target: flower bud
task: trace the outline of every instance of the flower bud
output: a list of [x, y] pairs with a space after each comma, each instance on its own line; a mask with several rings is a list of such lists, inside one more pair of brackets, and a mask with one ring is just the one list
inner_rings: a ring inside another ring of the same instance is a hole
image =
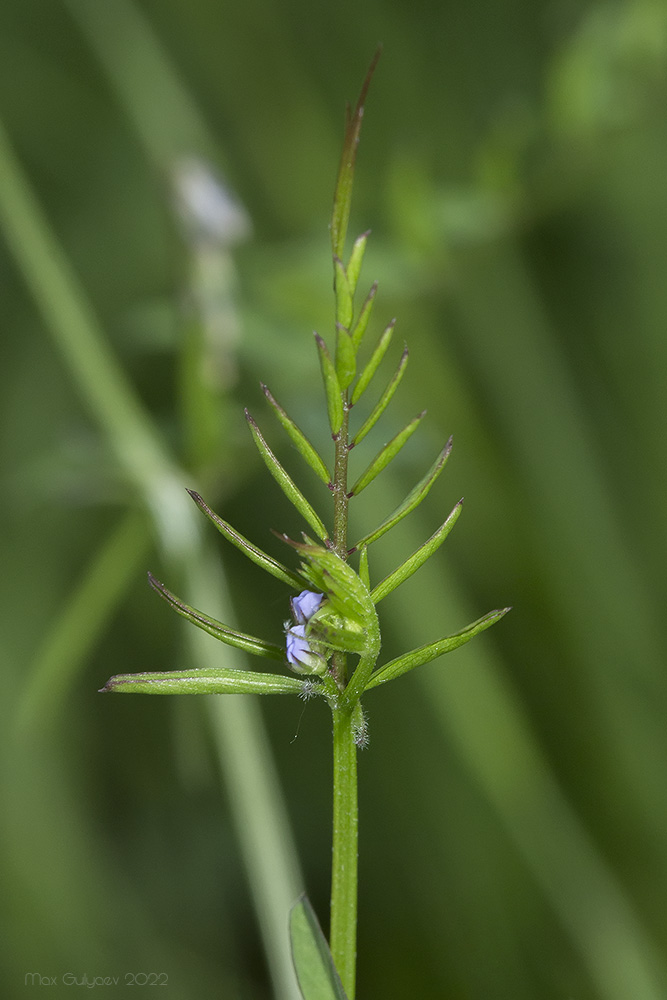
[[298, 673], [313, 674], [322, 674], [326, 671], [327, 665], [325, 658], [313, 651], [309, 642], [305, 636], [305, 624], [299, 624], [290, 628], [286, 634], [286, 654], [287, 660], [293, 670]]

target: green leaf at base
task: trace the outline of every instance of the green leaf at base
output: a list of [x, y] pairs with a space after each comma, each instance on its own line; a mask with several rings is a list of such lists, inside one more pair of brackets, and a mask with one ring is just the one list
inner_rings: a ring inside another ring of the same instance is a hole
[[304, 1000], [347, 1000], [347, 996], [343, 988], [332, 958], [330, 950], [313, 909], [307, 897], [303, 894], [290, 910], [290, 933], [293, 962], [299, 985]]
[[479, 633], [488, 628], [503, 617], [511, 608], [506, 608], [493, 611], [474, 622], [459, 632], [435, 642], [416, 649], [393, 660], [381, 667], [372, 675], [365, 688], [367, 690], [394, 679], [411, 670], [463, 645]]
[[150, 672], [115, 675], [108, 680], [100, 692], [152, 694], [164, 695], [171, 694], [291, 694], [304, 695], [304, 687], [308, 684], [312, 692], [313, 680], [304, 681], [293, 677], [233, 669], [215, 668], [184, 671]]

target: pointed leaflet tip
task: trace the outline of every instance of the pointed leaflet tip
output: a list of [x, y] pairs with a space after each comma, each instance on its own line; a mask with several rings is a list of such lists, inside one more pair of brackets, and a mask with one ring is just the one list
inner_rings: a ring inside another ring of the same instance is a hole
[[383, 332], [367, 364], [359, 376], [353, 390], [350, 402], [352, 406], [360, 399], [370, 383], [381, 363], [385, 355], [391, 341], [396, 320], [394, 318], [387, 326]]
[[354, 347], [357, 351], [368, 325], [378, 287], [378, 282], [374, 281], [360, 311], [359, 315], [351, 332]]
[[367, 690], [394, 679], [411, 670], [461, 646], [481, 632], [489, 628], [506, 615], [512, 608], [506, 607], [491, 612], [454, 634], [416, 649], [393, 660], [381, 667], [372, 675], [364, 690]]
[[303, 581], [294, 573], [254, 545], [213, 511], [196, 491], [187, 489], [187, 491], [195, 503], [214, 525], [221, 534], [253, 562], [278, 579], [292, 587], [302, 589]]
[[[388, 405], [397, 389], [404, 374], [409, 358], [409, 351], [406, 344], [396, 370], [378, 402], [365, 422], [355, 435], [351, 444], [357, 445], [363, 439], [376, 423]], [[393, 329], [393, 324], [392, 322], [387, 329]]]
[[358, 495], [363, 489], [373, 481], [394, 458], [417, 428], [426, 414], [426, 409], [418, 415], [386, 445], [380, 451], [354, 485], [348, 496]]
[[268, 388], [264, 383], [259, 383], [267, 399], [293, 443], [303, 458], [323, 482], [328, 485], [331, 480], [331, 476], [322, 458], [301, 430], [276, 400]]
[[254, 441], [267, 468], [285, 495], [301, 514], [322, 541], [329, 537], [323, 523], [311, 505], [306, 499], [271, 450], [262, 435], [255, 421], [246, 408], [245, 412]]
[[402, 564], [375, 587], [370, 594], [376, 606], [385, 597], [415, 573], [440, 546], [444, 542], [460, 515], [463, 501], [461, 499], [455, 506], [446, 520], [429, 539]]
[[284, 660], [284, 650], [279, 646], [261, 639], [239, 632], [187, 605], [171, 592], [149, 572], [148, 577], [151, 586], [178, 614], [215, 638], [227, 644], [241, 649], [255, 655], [270, 657], [282, 661]]
[[379, 527], [356, 543], [355, 548], [369, 544], [379, 538], [415, 509], [424, 499], [441, 473], [451, 452], [452, 439], [451, 436], [448, 442], [422, 480], [414, 487], [403, 501]]

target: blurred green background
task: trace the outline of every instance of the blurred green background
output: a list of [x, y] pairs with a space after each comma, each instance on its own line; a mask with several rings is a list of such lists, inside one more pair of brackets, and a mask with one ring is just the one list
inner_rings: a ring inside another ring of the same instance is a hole
[[[155, 0], [5, 0], [0, 9], [1, 536], [2, 810], [0, 821], [3, 997], [24, 997], [27, 973], [55, 979], [54, 996], [77, 992], [63, 977], [119, 977], [116, 993], [154, 972], [170, 996], [293, 1000], [280, 923], [286, 900], [306, 886], [326, 928], [330, 851], [330, 721], [323, 705], [278, 698], [227, 709], [200, 699], [102, 698], [96, 691], [113, 672], [184, 667], [228, 654], [206, 636], [199, 647], [145, 584], [147, 567], [213, 615], [278, 642], [287, 609], [287, 590], [238, 556], [182, 502], [184, 485], [196, 486], [223, 516], [279, 559], [290, 559], [269, 529], [298, 533], [301, 524], [261, 465], [242, 416], [247, 405], [311, 500], [327, 511], [328, 493], [299, 463], [267, 409], [258, 382], [262, 379], [323, 450], [328, 447], [312, 329], [332, 338], [332, 294], [327, 227], [347, 98], [353, 101], [378, 40], [385, 47], [367, 104], [351, 229], [373, 229], [361, 283], [380, 282], [372, 332], [399, 317], [387, 378], [406, 339], [412, 352], [408, 373], [365, 457], [425, 406], [429, 418], [387, 473], [360, 498], [352, 533], [367, 532], [422, 475], [451, 432], [456, 446], [445, 473], [420, 509], [370, 551], [375, 582], [433, 532], [463, 493], [465, 514], [439, 554], [382, 607], [386, 658], [451, 632], [494, 607], [515, 606], [510, 617], [468, 646], [367, 697], [372, 744], [361, 756], [359, 998], [477, 1000], [656, 1000], [667, 995], [667, 694], [665, 624], [667, 304], [667, 6], [659, 0], [591, 3], [568, 0], [336, 4]], [[207, 232], [176, 201], [187, 180], [202, 192], [201, 163], [220, 174], [239, 200], [227, 226]], [[284, 815], [289, 817], [303, 875], [295, 867]]]

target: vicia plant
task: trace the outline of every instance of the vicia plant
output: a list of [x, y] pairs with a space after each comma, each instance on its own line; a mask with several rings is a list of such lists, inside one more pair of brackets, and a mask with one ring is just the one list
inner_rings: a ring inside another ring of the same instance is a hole
[[294, 906], [291, 919], [293, 952], [298, 978], [306, 1000], [354, 999], [355, 988], [357, 887], [357, 750], [367, 744], [367, 727], [361, 702], [367, 692], [459, 647], [503, 617], [509, 608], [493, 611], [457, 632], [378, 665], [382, 645], [377, 607], [383, 599], [416, 572], [444, 541], [461, 513], [461, 501], [429, 539], [389, 575], [372, 586], [368, 548], [422, 503], [443, 470], [451, 449], [451, 438], [423, 477], [390, 515], [351, 546], [348, 537], [348, 504], [387, 467], [422, 422], [422, 412], [379, 451], [353, 485], [348, 483], [348, 455], [359, 445], [386, 410], [406, 370], [409, 355], [406, 347], [391, 378], [362, 425], [353, 429], [350, 418], [354, 407], [370, 388], [391, 343], [395, 321], [389, 323], [361, 367], [358, 360], [375, 301], [377, 285], [373, 284], [358, 310], [355, 297], [369, 232], [355, 240], [346, 263], [344, 257], [355, 163], [366, 94], [379, 52], [367, 75], [355, 111], [348, 107], [342, 157], [336, 185], [331, 226], [336, 316], [334, 353], [319, 335], [315, 335], [334, 450], [332, 470], [264, 384], [262, 390], [281, 425], [304, 460], [330, 490], [333, 502], [333, 527], [330, 531], [273, 453], [252, 416], [246, 411], [250, 432], [268, 470], [308, 525], [300, 541], [280, 536], [300, 560], [295, 570], [266, 554], [215, 513], [198, 493], [190, 491], [192, 499], [228, 542], [295, 593], [290, 600], [292, 620], [286, 624], [284, 644], [244, 634], [185, 604], [149, 573], [150, 584], [178, 614], [221, 641], [255, 655], [272, 659], [292, 672], [275, 673], [222, 669], [138, 673], [113, 676], [102, 690], [109, 692], [160, 694], [201, 693], [295, 694], [305, 699], [318, 695], [327, 700], [333, 715], [333, 846], [330, 936], [328, 948], [306, 898]]

